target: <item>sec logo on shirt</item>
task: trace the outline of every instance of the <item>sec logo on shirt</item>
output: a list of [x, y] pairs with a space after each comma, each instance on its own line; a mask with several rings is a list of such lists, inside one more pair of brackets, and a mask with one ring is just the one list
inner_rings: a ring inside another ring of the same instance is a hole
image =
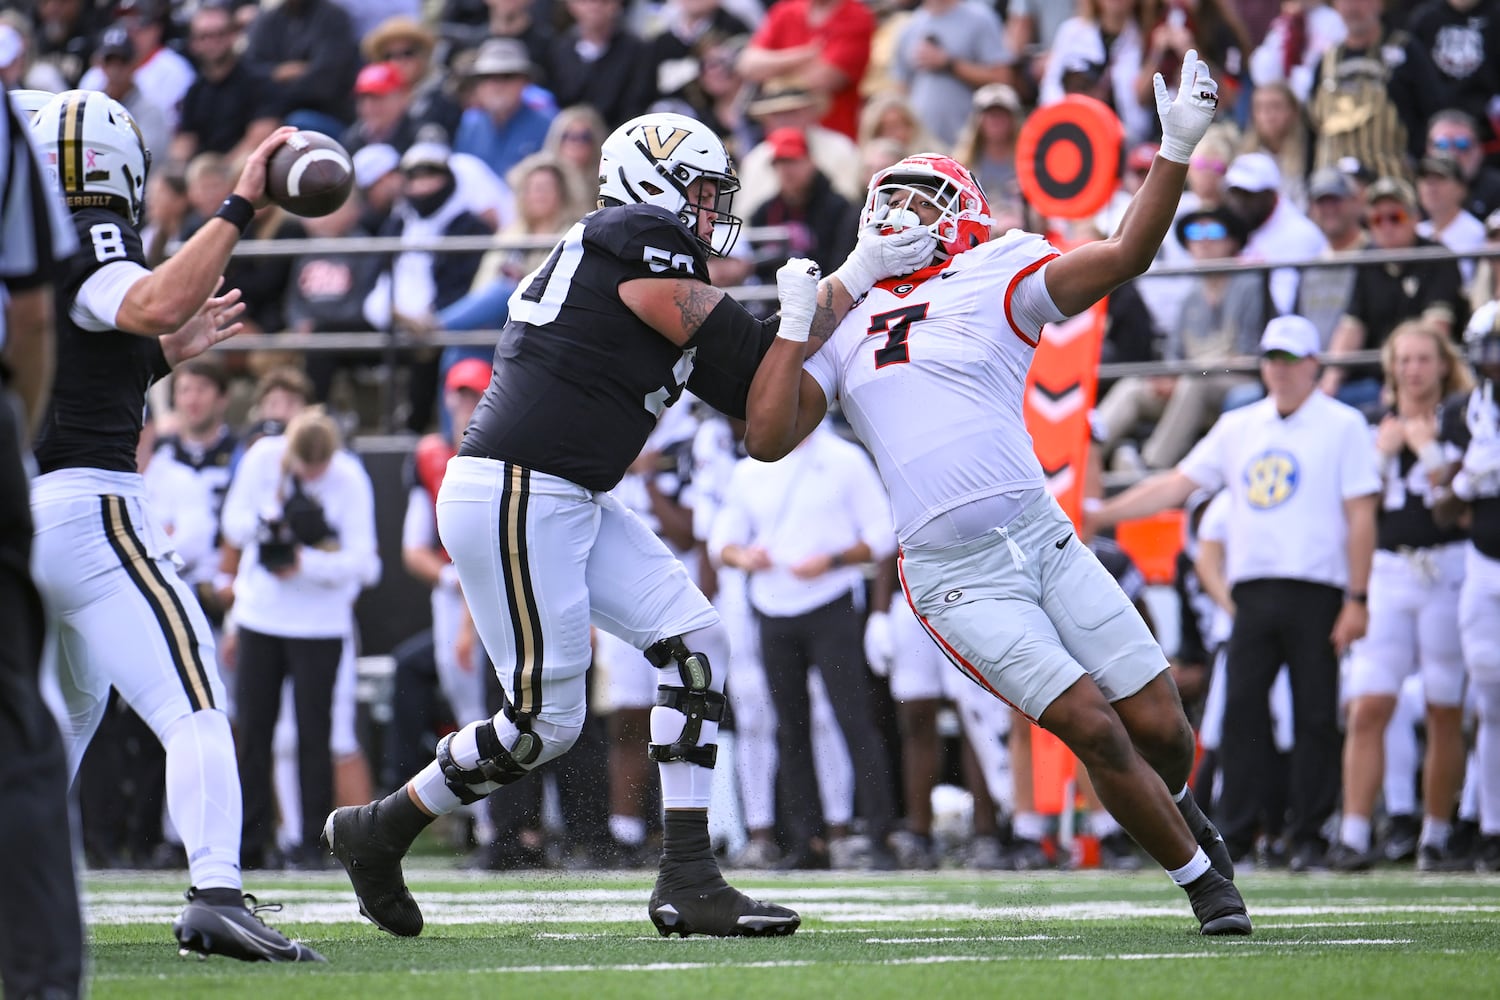
[[1294, 494], [1300, 479], [1299, 470], [1295, 457], [1287, 451], [1271, 450], [1252, 459], [1246, 472], [1247, 499], [1251, 506], [1258, 509], [1268, 509], [1276, 507], [1288, 500]]

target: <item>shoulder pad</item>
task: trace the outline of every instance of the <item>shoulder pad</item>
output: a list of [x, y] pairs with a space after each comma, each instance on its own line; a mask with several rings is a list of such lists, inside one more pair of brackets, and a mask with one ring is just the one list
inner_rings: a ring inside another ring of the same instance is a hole
[[606, 208], [592, 213], [585, 221], [583, 243], [618, 259], [627, 267], [627, 279], [639, 277], [676, 277], [708, 281], [707, 260], [703, 248], [676, 216], [657, 206], [632, 205]]

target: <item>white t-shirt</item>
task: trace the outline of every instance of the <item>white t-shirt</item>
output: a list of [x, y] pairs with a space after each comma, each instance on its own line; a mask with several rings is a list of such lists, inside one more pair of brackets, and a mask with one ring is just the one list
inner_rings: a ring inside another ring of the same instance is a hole
[[864, 574], [859, 566], [838, 567], [809, 580], [796, 577], [790, 569], [807, 558], [846, 550], [861, 541], [868, 545], [876, 562], [895, 553], [890, 512], [876, 472], [864, 451], [822, 426], [781, 462], [767, 463], [748, 458], [739, 462], [732, 473], [724, 504], [711, 529], [708, 549], [717, 556], [727, 544], [761, 546], [771, 555], [772, 568], [750, 574], [749, 597], [756, 610], [772, 617], [790, 617], [813, 611], [861, 588]]
[[[1478, 251], [1485, 247], [1487, 241], [1485, 224], [1468, 211], [1460, 210], [1443, 230], [1437, 230], [1430, 219], [1419, 222], [1417, 226], [1418, 235], [1442, 244], [1446, 248], [1455, 252], [1465, 252]], [[1459, 260], [1459, 265], [1463, 281], [1466, 286], [1472, 281], [1476, 267], [1475, 259]]]
[[1316, 390], [1291, 416], [1282, 419], [1271, 398], [1224, 414], [1177, 468], [1201, 487], [1212, 490], [1225, 489], [1229, 496], [1226, 567], [1229, 584], [1259, 579], [1296, 579], [1344, 588], [1348, 583], [1347, 522], [1342, 505], [1346, 500], [1378, 493], [1381, 488], [1379, 460], [1364, 415]]
[[[1327, 240], [1320, 229], [1285, 196], [1280, 196], [1270, 216], [1250, 237], [1239, 256], [1240, 260], [1269, 263], [1309, 260], [1321, 256], [1328, 247]], [[1269, 273], [1270, 295], [1278, 315], [1294, 312], [1301, 275], [1296, 268], [1278, 268]]]
[[869, 447], [891, 498], [897, 532], [904, 545], [926, 523], [941, 514], [978, 500], [1045, 488], [1045, 478], [1023, 419], [1023, 401], [1027, 372], [1044, 324], [1064, 319], [1045, 287], [1045, 264], [1059, 252], [1040, 236], [1014, 229], [1003, 236], [908, 277], [880, 282], [843, 320], [830, 339], [805, 365], [830, 401], [837, 398], [856, 435]]

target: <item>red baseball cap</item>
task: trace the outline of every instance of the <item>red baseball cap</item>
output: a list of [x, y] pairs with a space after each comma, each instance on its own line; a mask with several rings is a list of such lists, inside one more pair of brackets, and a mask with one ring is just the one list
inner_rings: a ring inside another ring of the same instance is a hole
[[393, 63], [382, 62], [367, 65], [358, 74], [354, 88], [355, 95], [371, 95], [380, 96], [389, 94], [405, 88], [406, 83], [403, 74]]
[[810, 156], [806, 137], [800, 129], [789, 127], [780, 127], [767, 134], [766, 141], [771, 148], [773, 161], [789, 159], [804, 159]]
[[475, 357], [457, 361], [447, 372], [444, 385], [447, 392], [452, 392], [462, 389], [467, 389], [482, 395], [490, 384], [492, 372], [491, 363]]

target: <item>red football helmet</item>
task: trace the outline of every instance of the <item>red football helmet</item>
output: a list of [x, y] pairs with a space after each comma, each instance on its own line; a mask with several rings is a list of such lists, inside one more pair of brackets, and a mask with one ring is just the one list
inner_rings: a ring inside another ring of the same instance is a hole
[[980, 185], [967, 168], [951, 158], [935, 154], [917, 154], [906, 158], [877, 173], [870, 182], [868, 195], [861, 217], [861, 227], [892, 212], [903, 210], [915, 194], [929, 200], [941, 209], [942, 215], [931, 228], [943, 252], [951, 257], [990, 240], [993, 221], [988, 203]]

